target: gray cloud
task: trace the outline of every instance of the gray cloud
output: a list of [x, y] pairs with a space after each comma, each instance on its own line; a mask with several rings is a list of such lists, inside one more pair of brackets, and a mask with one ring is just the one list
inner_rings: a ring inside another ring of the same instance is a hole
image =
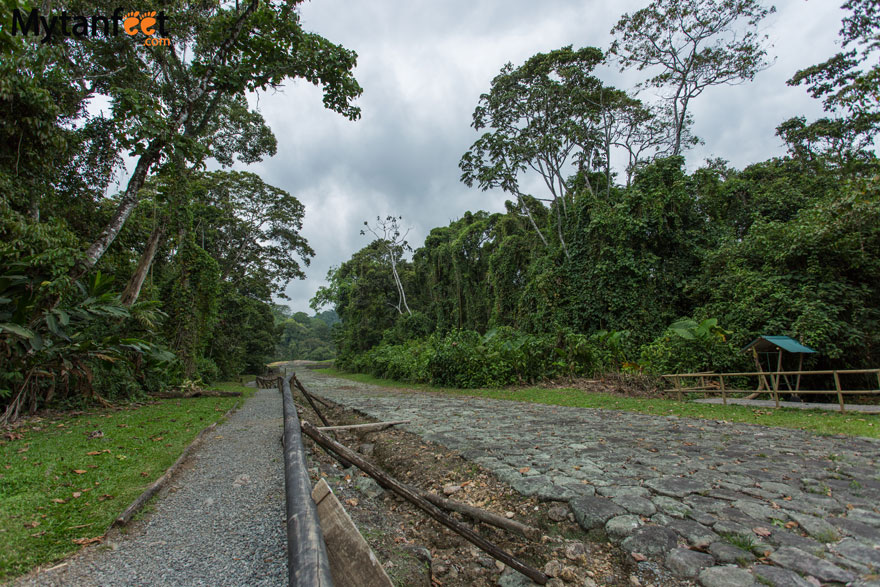
[[[488, 2], [457, 0], [445, 2], [314, 0], [301, 8], [304, 27], [359, 53], [356, 75], [363, 88], [363, 118], [355, 124], [323, 109], [319, 91], [304, 82], [294, 82], [279, 92], [262, 94], [254, 100], [279, 139], [278, 155], [251, 168], [267, 181], [296, 195], [306, 206], [304, 233], [317, 254], [304, 281], [292, 282], [287, 289], [293, 309], [308, 311], [308, 301], [323, 281], [329, 267], [340, 264], [369, 241], [358, 233], [364, 221], [389, 214], [403, 215], [413, 246], [419, 246], [432, 227], [444, 225], [471, 209], [502, 210], [505, 194], [469, 189], [459, 182], [458, 160], [478, 135], [469, 126], [474, 105], [505, 62], [520, 63], [534, 54], [567, 45], [608, 47], [610, 30], [622, 13], [635, 11], [648, 1], [602, 2], [594, 0], [537, 2], [520, 0]], [[765, 26], [778, 60], [752, 83], [708, 89], [693, 105], [695, 132], [707, 142], [687, 155], [692, 168], [709, 156], [723, 157], [738, 168], [783, 153], [774, 127], [792, 115], [820, 115], [821, 107], [800, 88], [789, 88], [784, 82], [798, 69], [824, 60], [837, 49], [835, 43], [842, 13], [833, 2], [785, 0]], [[608, 67], [599, 76], [618, 87], [630, 88], [641, 79], [637, 72], [620, 73]]]

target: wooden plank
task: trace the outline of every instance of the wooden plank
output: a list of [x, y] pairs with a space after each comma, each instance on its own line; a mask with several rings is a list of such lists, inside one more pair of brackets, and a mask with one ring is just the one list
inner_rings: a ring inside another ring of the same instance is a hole
[[327, 550], [331, 574], [336, 587], [392, 587], [393, 584], [371, 549], [325, 480], [321, 479], [315, 486], [311, 495], [316, 505]]
[[841, 392], [841, 386], [838, 373], [835, 370], [834, 377], [835, 385], [838, 397], [841, 414], [845, 412], [845, 406], [843, 396]]
[[399, 420], [393, 421], [347, 425], [331, 426], [322, 426], [317, 429], [323, 432], [347, 430], [360, 432], [377, 431], [383, 430], [392, 426], [409, 423], [411, 420]]

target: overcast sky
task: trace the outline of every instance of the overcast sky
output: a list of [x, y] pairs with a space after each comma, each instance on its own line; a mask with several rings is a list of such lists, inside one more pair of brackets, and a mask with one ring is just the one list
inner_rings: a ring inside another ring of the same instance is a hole
[[[277, 156], [247, 168], [299, 198], [307, 208], [303, 232], [316, 253], [304, 281], [292, 281], [287, 289], [292, 309], [311, 313], [307, 303], [324, 281], [329, 267], [339, 265], [370, 241], [359, 234], [363, 221], [390, 214], [403, 216], [413, 247], [421, 246], [429, 230], [458, 218], [467, 210], [502, 211], [506, 194], [470, 188], [459, 182], [458, 160], [478, 136], [469, 124], [478, 99], [506, 61], [519, 65], [530, 56], [569, 45], [608, 48], [611, 29], [623, 12], [632, 12], [646, 5], [649, 0], [551, 0], [543, 2], [516, 0], [381, 0], [377, 1], [314, 0], [301, 6], [304, 27], [359, 53], [356, 77], [365, 91], [359, 101], [363, 116], [356, 123], [323, 109], [320, 91], [303, 81], [290, 83], [281, 91], [261, 94], [254, 102], [278, 138]], [[822, 108], [800, 88], [790, 88], [784, 83], [796, 70], [822, 61], [838, 50], [837, 37], [842, 15], [837, 0], [785, 0], [776, 2], [777, 12], [763, 22], [764, 32], [769, 35], [775, 63], [749, 84], [710, 88], [692, 104], [694, 131], [706, 144], [686, 154], [691, 169], [709, 157], [722, 157], [738, 168], [784, 152], [774, 130], [779, 123], [793, 115], [819, 116]], [[602, 80], [626, 90], [642, 79], [637, 71], [623, 76], [612, 68], [596, 72]]]

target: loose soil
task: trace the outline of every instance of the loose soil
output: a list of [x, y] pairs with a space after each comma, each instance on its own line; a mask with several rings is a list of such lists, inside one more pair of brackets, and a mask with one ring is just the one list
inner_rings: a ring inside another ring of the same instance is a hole
[[[591, 541], [574, 520], [566, 504], [523, 497], [484, 469], [440, 445], [425, 441], [416, 435], [399, 430], [363, 433], [342, 430], [336, 433], [338, 441], [362, 453], [370, 460], [398, 479], [412, 486], [441, 495], [453, 491], [448, 498], [488, 510], [538, 528], [542, 531], [541, 540], [533, 541], [473, 520], [456, 512], [451, 515], [528, 564], [557, 575], [550, 585], [679, 585], [669, 574], [644, 564], [639, 565], [619, 548], [604, 540]], [[429, 518], [414, 506], [387, 491], [373, 498], [365, 494], [382, 491], [377, 485], [366, 480], [367, 476], [355, 468], [343, 470], [336, 461], [308, 438], [303, 438], [310, 451], [310, 473], [314, 480], [325, 478], [354, 521], [395, 584], [411, 586], [496, 586], [501, 575], [514, 573], [458, 535]], [[318, 406], [331, 425], [363, 423], [373, 421], [336, 404], [330, 409]], [[297, 391], [295, 395], [300, 417], [314, 423], [321, 422]]]

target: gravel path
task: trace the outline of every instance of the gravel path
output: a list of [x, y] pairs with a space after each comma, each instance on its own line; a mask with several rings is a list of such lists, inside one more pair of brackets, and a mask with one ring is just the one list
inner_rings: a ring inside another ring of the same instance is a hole
[[283, 454], [280, 443], [283, 426], [281, 398], [276, 390], [260, 390], [206, 438], [184, 468], [160, 494], [151, 514], [125, 534], [114, 532], [103, 545], [87, 549], [58, 568], [22, 578], [15, 585], [188, 586], [287, 586], [286, 536], [283, 524], [285, 513]]
[[452, 449], [488, 469], [519, 492], [552, 501], [567, 502], [582, 528], [619, 542], [624, 549], [663, 563], [678, 576], [695, 579], [705, 587], [767, 584], [793, 586], [839, 583], [876, 586], [880, 563], [880, 442], [871, 438], [819, 436], [805, 431], [717, 421], [655, 416], [620, 411], [562, 407], [391, 390], [299, 370], [297, 374], [308, 390], [381, 420], [410, 419], [405, 429]]

